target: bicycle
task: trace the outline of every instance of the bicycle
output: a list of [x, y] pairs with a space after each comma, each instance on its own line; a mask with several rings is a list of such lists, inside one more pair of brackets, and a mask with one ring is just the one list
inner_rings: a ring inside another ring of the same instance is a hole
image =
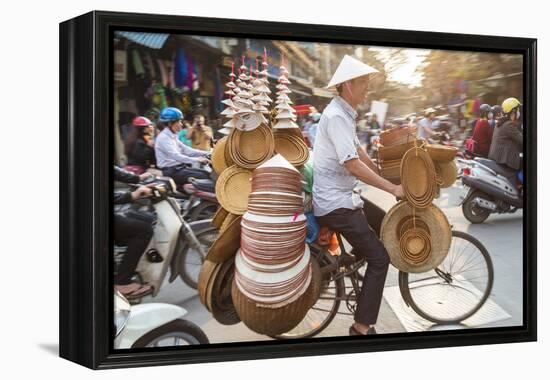
[[[438, 324], [453, 324], [461, 322], [475, 314], [483, 305], [489, 297], [493, 285], [494, 273], [492, 261], [487, 250], [479, 240], [464, 232], [452, 231], [452, 242], [445, 260], [436, 268], [428, 272], [415, 274], [399, 271], [399, 288], [406, 305], [411, 308], [421, 317]], [[320, 265], [323, 280], [321, 294], [316, 304], [312, 307], [298, 326], [286, 333], [273, 337], [279, 339], [311, 338], [326, 329], [338, 314], [354, 315], [356, 307], [356, 295], [360, 293], [363, 275], [361, 271], [365, 269], [365, 260], [348, 260], [353, 256], [346, 253], [341, 236], [337, 233], [341, 254], [334, 257], [325, 246], [310, 243], [310, 252]], [[339, 311], [341, 302], [345, 302], [348, 312]], [[351, 283], [351, 287], [346, 285], [346, 276]], [[450, 293], [456, 291], [456, 296]]]

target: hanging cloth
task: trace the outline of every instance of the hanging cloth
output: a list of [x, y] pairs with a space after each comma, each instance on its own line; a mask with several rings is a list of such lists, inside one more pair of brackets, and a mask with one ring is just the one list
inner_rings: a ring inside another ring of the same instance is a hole
[[177, 49], [175, 59], [175, 68], [174, 72], [175, 86], [179, 88], [183, 88], [187, 83], [188, 71], [188, 67], [187, 58], [184, 49], [181, 47]]

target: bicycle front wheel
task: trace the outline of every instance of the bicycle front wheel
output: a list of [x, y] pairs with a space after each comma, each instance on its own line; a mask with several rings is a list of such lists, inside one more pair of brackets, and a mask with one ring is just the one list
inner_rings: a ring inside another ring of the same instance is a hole
[[469, 234], [458, 231], [452, 231], [452, 239], [449, 251], [444, 261], [436, 269], [422, 273], [413, 273], [399, 272], [399, 286], [403, 298], [418, 315], [427, 320], [439, 324], [453, 324], [458, 323], [472, 316], [483, 306], [489, 296], [493, 286], [494, 272], [492, 261], [488, 252], [481, 242]]

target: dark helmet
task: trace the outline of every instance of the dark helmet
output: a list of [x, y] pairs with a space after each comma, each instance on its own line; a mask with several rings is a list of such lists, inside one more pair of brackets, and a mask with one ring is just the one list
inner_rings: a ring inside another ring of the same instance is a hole
[[183, 119], [183, 113], [178, 109], [174, 107], [166, 107], [160, 112], [159, 119], [160, 122], [167, 122], [181, 120]]
[[491, 110], [491, 106], [487, 104], [482, 104], [479, 108], [479, 113], [480, 117], [486, 117]]
[[502, 108], [498, 105], [494, 105], [491, 109], [492, 112], [495, 117], [502, 114]]

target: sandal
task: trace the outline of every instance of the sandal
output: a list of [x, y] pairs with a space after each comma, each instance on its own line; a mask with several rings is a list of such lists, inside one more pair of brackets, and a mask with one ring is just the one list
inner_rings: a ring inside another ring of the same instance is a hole
[[351, 336], [356, 335], [377, 335], [377, 333], [374, 326], [371, 326], [367, 332], [366, 334], [363, 334], [360, 332], [352, 325], [349, 329], [349, 335]]
[[[149, 284], [132, 283], [125, 285], [116, 285], [117, 290], [128, 300], [132, 300], [136, 299], [141, 298], [150, 294], [153, 292], [153, 287]], [[130, 285], [136, 285], [137, 287], [133, 289], [122, 289], [122, 287], [127, 287]]]

